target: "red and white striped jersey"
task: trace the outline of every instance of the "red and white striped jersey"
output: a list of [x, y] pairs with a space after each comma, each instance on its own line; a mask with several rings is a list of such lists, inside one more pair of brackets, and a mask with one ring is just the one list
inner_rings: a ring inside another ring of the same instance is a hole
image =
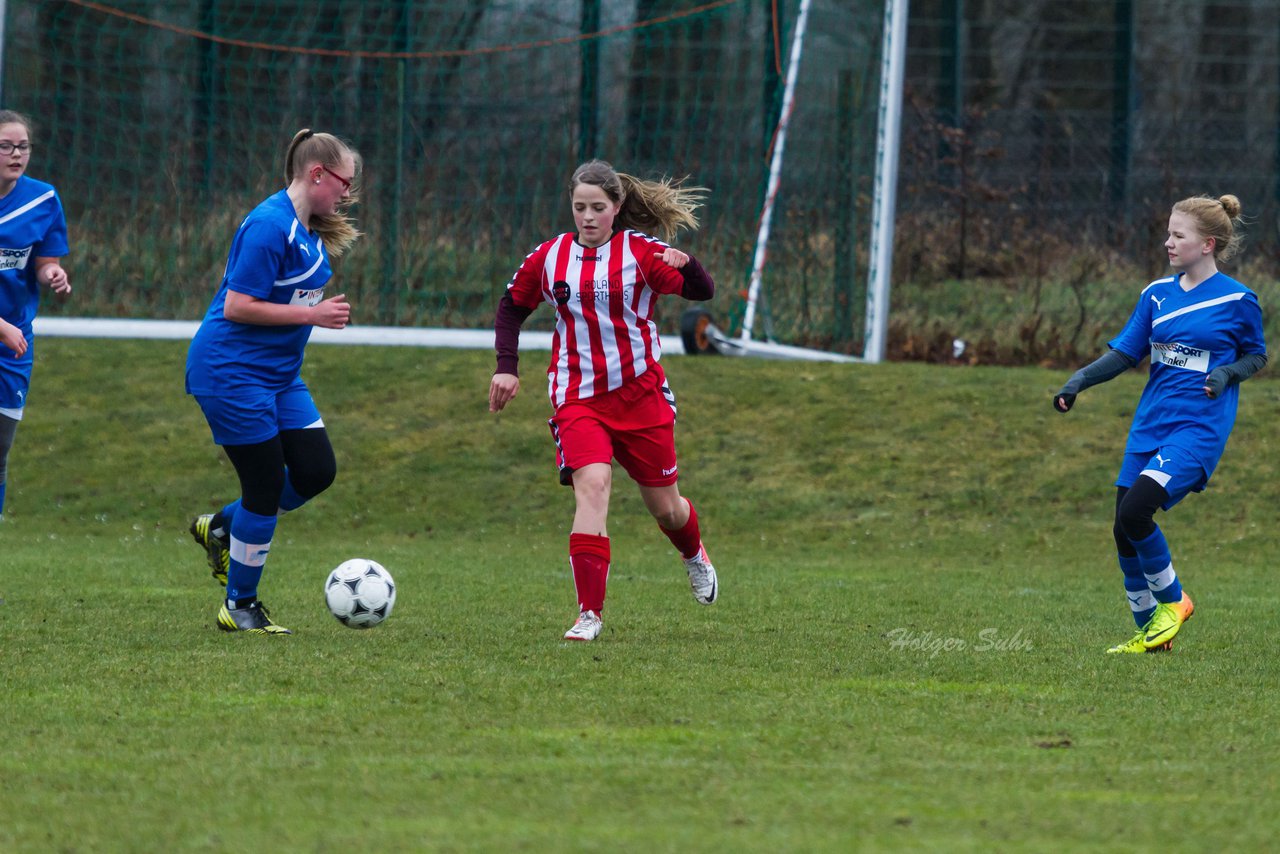
[[681, 293], [685, 281], [680, 271], [664, 263], [659, 257], [668, 244], [633, 230], [621, 230], [602, 246], [588, 249], [576, 241], [574, 233], [565, 233], [540, 245], [526, 258], [508, 286], [508, 293], [516, 305], [533, 310], [541, 301], [550, 304], [557, 313], [549, 369], [549, 393], [553, 407], [615, 390], [654, 367], [662, 354], [656, 324], [652, 318], [657, 294]]

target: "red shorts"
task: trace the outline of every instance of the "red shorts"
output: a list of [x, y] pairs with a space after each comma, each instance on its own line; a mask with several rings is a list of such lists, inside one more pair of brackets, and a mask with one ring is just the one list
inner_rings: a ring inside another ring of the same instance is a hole
[[548, 422], [557, 447], [556, 460], [562, 485], [571, 485], [572, 471], [594, 463], [609, 464], [615, 458], [633, 480], [643, 486], [667, 486], [677, 482], [678, 476], [674, 440], [675, 400], [667, 385], [663, 371], [656, 367], [614, 391], [562, 405]]

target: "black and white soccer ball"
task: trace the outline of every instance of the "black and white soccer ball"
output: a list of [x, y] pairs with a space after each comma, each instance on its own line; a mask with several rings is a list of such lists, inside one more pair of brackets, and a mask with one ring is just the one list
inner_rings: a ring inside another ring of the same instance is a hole
[[331, 571], [325, 583], [324, 591], [326, 604], [335, 618], [348, 627], [360, 629], [371, 628], [381, 623], [391, 614], [396, 598], [396, 586], [390, 573], [380, 564], [373, 560], [358, 558], [347, 560]]

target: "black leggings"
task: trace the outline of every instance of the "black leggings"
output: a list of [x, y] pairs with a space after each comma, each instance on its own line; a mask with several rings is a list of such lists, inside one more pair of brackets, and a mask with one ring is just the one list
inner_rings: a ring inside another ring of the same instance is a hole
[[1113, 527], [1113, 535], [1120, 555], [1129, 557], [1137, 554], [1131, 542], [1146, 539], [1158, 529], [1153, 515], [1169, 498], [1167, 491], [1151, 477], [1140, 476], [1130, 488], [1117, 487], [1115, 521]]
[[7, 458], [12, 445], [18, 424], [17, 420], [4, 415], [0, 415], [0, 484], [5, 483], [7, 478]]
[[289, 481], [300, 496], [308, 500], [324, 491], [336, 478], [336, 460], [325, 428], [283, 430], [274, 438], [258, 444], [223, 446], [239, 477], [241, 488], [241, 506], [257, 515], [276, 516], [279, 510], [279, 501], [285, 485], [287, 467]]

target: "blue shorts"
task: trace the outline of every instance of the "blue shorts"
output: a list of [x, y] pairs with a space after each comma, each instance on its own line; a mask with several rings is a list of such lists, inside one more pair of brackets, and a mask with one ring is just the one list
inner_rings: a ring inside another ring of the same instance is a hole
[[1160, 484], [1169, 495], [1169, 499], [1161, 506], [1167, 511], [1191, 492], [1202, 492], [1208, 483], [1208, 477], [1201, 462], [1184, 450], [1174, 446], [1163, 446], [1154, 453], [1126, 453], [1120, 472], [1117, 477], [1116, 486], [1128, 488], [1133, 486], [1139, 477], [1145, 475]]
[[325, 426], [306, 384], [299, 378], [281, 392], [242, 393], [235, 396], [214, 396], [194, 395], [210, 427], [215, 443], [221, 446], [256, 444], [270, 440], [284, 430], [312, 428]]
[[28, 349], [22, 357], [16, 357], [13, 352], [0, 344], [0, 413], [15, 420], [21, 420], [29, 387], [33, 364], [33, 340], [28, 334], [27, 339]]

